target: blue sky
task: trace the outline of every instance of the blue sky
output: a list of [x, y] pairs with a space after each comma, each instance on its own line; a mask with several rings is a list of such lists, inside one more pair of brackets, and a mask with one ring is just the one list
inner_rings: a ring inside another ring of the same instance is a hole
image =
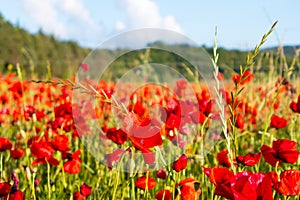
[[200, 45], [212, 46], [214, 34], [215, 26], [218, 26], [218, 40], [219, 46], [230, 48], [235, 48], [247, 50], [252, 49], [259, 41], [261, 37], [270, 27], [275, 20], [279, 21], [276, 31], [269, 38], [265, 46], [274, 46], [280, 43], [291, 45], [300, 45], [300, 15], [298, 14], [300, 7], [300, 1], [296, 0], [290, 0], [282, 1], [278, 0], [226, 1], [219, 0], [211, 1], [189, 0], [183, 1], [176, 0], [172, 1], [162, 0], [108, 0], [104, 1], [88, 0], [18, 0], [11, 1], [7, 0], [0, 0], [0, 11], [5, 19], [9, 20], [10, 22], [28, 30], [32, 33], [36, 33], [40, 28], [46, 33], [54, 34], [57, 38], [65, 40], [74, 40], [84, 46], [95, 47], [102, 42], [109, 39], [115, 35], [122, 32], [140, 28], [163, 28], [173, 30], [182, 33], [198, 43]]

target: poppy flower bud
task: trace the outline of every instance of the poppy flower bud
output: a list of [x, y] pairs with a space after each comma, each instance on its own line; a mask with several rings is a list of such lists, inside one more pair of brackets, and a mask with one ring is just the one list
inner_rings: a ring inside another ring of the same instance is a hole
[[156, 172], [156, 176], [161, 179], [165, 179], [167, 175], [166, 174], [165, 170], [163, 169], [161, 169]]
[[143, 190], [148, 189], [146, 190], [150, 190], [154, 188], [156, 184], [156, 183], [155, 179], [154, 179], [149, 176], [147, 177], [148, 176], [143, 176], [141, 177], [140, 177], [136, 180], [135, 185], [137, 187]]
[[186, 155], [184, 153], [180, 158], [173, 163], [172, 169], [176, 171], [176, 172], [180, 172], [180, 171], [185, 169], [187, 165], [188, 161], [188, 159]]

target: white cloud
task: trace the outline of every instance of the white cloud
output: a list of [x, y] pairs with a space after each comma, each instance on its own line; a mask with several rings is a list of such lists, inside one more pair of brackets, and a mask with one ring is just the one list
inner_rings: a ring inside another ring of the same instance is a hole
[[[61, 39], [74, 40], [78, 41], [82, 45], [93, 47], [98, 44], [105, 35], [104, 31], [100, 25], [94, 20], [89, 10], [84, 6], [84, 0], [21, 0], [24, 5], [25, 10], [35, 24], [45, 32], [52, 34]], [[173, 16], [164, 16], [160, 13], [158, 5], [151, 0], [116, 0], [119, 7], [126, 17], [123, 21], [116, 21], [113, 28], [115, 33], [116, 32], [132, 29], [145, 28], [158, 28], [167, 29], [182, 33], [182, 29]], [[158, 36], [149, 34], [147, 41], [154, 41], [160, 39], [162, 35]], [[145, 36], [140, 36], [142, 40]]]
[[66, 27], [59, 18], [59, 16], [57, 12], [54, 7], [56, 0], [45, 0], [41, 1], [31, 0], [23, 0], [24, 5], [27, 12], [32, 19], [41, 28], [45, 31], [61, 38], [63, 38], [67, 37], [68, 32]]
[[61, 0], [59, 3], [60, 9], [69, 15], [69, 16], [90, 26], [95, 26], [94, 20], [92, 18], [89, 12], [84, 6], [82, 0]]
[[172, 30], [178, 32], [182, 33], [183, 32], [179, 25], [177, 23], [174, 17], [172, 16], [166, 16], [163, 21], [163, 26], [164, 28]]
[[115, 25], [115, 29], [118, 31], [124, 30], [126, 27], [124, 23], [120, 21], [117, 21]]
[[[187, 40], [183, 34], [182, 36], [183, 30], [177, 22], [174, 16], [164, 16], [160, 13], [159, 6], [152, 0], [116, 0], [118, 8], [125, 16], [125, 23], [119, 21], [115, 23], [115, 32], [123, 31], [125, 30], [129, 31], [117, 36], [108, 44], [109, 48], [120, 47], [126, 47], [135, 49], [140, 48], [144, 48], [146, 44], [152, 43], [158, 41], [162, 41], [168, 43], [187, 43], [191, 42]], [[163, 30], [167, 29], [168, 31]]]
[[90, 41], [92, 36], [94, 41], [99, 42], [96, 38], [98, 38], [101, 33], [101, 28], [94, 20], [90, 14], [89, 10], [85, 7], [82, 0], [43, 0], [39, 1], [33, 0], [22, 0], [22, 1], [27, 12], [31, 18], [40, 28], [47, 33], [50, 33], [62, 39], [70, 39], [77, 40], [80, 44], [83, 40], [83, 43]]
[[148, 0], [117, 0], [117, 4], [119, 8], [123, 11], [126, 17], [128, 25], [128, 27], [132, 29], [143, 28], [160, 28], [169, 29], [178, 32], [182, 33], [183, 32], [179, 24], [178, 24], [173, 16], [163, 16], [160, 14], [158, 5], [153, 2], [154, 1]]

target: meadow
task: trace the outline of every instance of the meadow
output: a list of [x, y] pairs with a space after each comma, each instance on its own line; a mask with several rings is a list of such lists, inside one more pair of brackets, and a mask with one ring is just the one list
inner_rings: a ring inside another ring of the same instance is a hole
[[[16, 72], [0, 75], [0, 199], [16, 200], [22, 199], [160, 199], [170, 200], [175, 199], [189, 200], [200, 199], [227, 199], [244, 200], [299, 199], [300, 189], [299, 149], [298, 144], [300, 140], [300, 105], [299, 50], [295, 50], [295, 58], [289, 66], [285, 61], [282, 49], [278, 49], [277, 60], [269, 57], [268, 70], [260, 71], [261, 66], [257, 59], [261, 47], [274, 27], [272, 27], [259, 44], [246, 58], [246, 63], [227, 80], [218, 69], [218, 49], [215, 45], [212, 61], [214, 68], [212, 76], [215, 86], [211, 91], [205, 84], [178, 79], [175, 85], [167, 90], [160, 86], [146, 85], [140, 88], [133, 94], [127, 94], [125, 89], [123, 95], [128, 97], [130, 104], [118, 103], [114, 98], [114, 88], [116, 83], [101, 80], [95, 83], [87, 80], [86, 85], [77, 85], [75, 78], [68, 80], [53, 78], [45, 80], [23, 77], [21, 66], [11, 66]], [[92, 98], [93, 102], [74, 100], [78, 92]], [[187, 93], [190, 84], [197, 100], [192, 101]], [[101, 127], [96, 134], [89, 134], [95, 126]], [[80, 67], [88, 71], [88, 66], [83, 63]], [[128, 85], [124, 88], [134, 87]]]

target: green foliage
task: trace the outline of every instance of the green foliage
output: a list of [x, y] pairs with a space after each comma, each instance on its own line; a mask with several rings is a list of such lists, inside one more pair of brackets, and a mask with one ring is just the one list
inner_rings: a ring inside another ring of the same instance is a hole
[[45, 35], [41, 30], [36, 34], [30, 34], [25, 30], [15, 26], [6, 21], [0, 15], [0, 71], [5, 73], [9, 64], [15, 65], [18, 63], [25, 68], [27, 76], [32, 75], [33, 71], [40, 76], [45, 76], [47, 73], [47, 65], [50, 64], [52, 69], [53, 76], [64, 77], [69, 77], [73, 75], [74, 70], [91, 50], [79, 47], [78, 44], [72, 41], [58, 41], [52, 36]]
[[[47, 67], [51, 65], [51, 72], [53, 77], [69, 78], [74, 75], [79, 65], [92, 49], [80, 47], [75, 41], [60, 41], [51, 36], [45, 34], [41, 31], [35, 34], [30, 34], [27, 31], [4, 20], [0, 13], [0, 72], [5, 73], [10, 70], [9, 64], [16, 66], [17, 62], [21, 66], [27, 77], [45, 77], [48, 73]], [[266, 74], [269, 70], [274, 70], [277, 74], [281, 74], [285, 69], [278, 67], [284, 64], [290, 66], [295, 55], [295, 48], [289, 47], [283, 47], [282, 49], [276, 48], [271, 48], [261, 52], [254, 61], [258, 67], [252, 70]], [[239, 67], [245, 64], [245, 58], [249, 52], [237, 50], [228, 50], [223, 48], [219, 48], [219, 68], [226, 78], [230, 78], [233, 73], [239, 71]], [[145, 63], [141, 57], [144, 53], [143, 49], [138, 51], [133, 51], [118, 59], [112, 63], [109, 70], [106, 75], [114, 79], [119, 77], [131, 68]], [[157, 50], [151, 50], [148, 61], [154, 63], [160, 63], [174, 68], [188, 78], [189, 76], [184, 67], [191, 67], [188, 62], [179, 56], [172, 53], [168, 53]], [[177, 44], [170, 46], [178, 52], [184, 52], [184, 55], [189, 55], [189, 59], [200, 55], [201, 49], [203, 48], [212, 56], [213, 52], [212, 48], [191, 46], [186, 44], [180, 45]], [[101, 57], [106, 58], [126, 51], [123, 49], [107, 50], [101, 50]], [[159, 41], [148, 45], [149, 47], [162, 48], [168, 45]], [[294, 70], [299, 71], [299, 62], [295, 62]], [[271, 60], [276, 69], [270, 69], [269, 64]], [[111, 69], [119, 69], [112, 72]], [[284, 51], [285, 57], [282, 57]], [[16, 70], [15, 66], [12, 70]]]

